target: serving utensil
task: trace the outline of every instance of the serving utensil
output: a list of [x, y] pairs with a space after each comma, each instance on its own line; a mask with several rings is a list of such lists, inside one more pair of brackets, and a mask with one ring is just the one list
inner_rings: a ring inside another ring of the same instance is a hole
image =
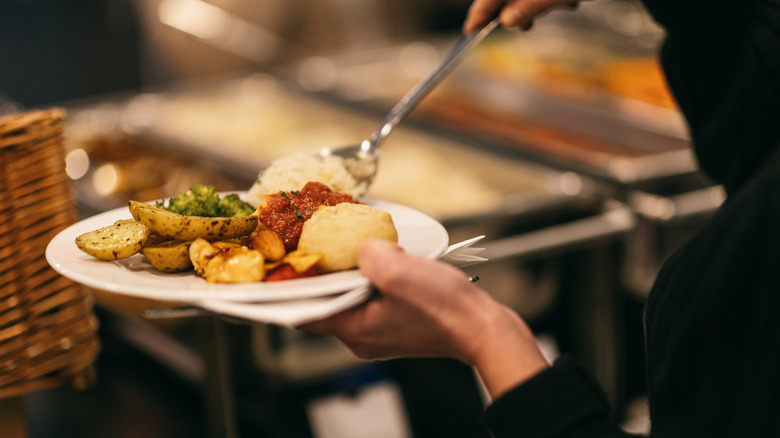
[[319, 155], [323, 157], [334, 156], [342, 158], [346, 169], [356, 180], [360, 195], [365, 194], [376, 176], [379, 156], [379, 149], [382, 143], [397, 125], [418, 105], [420, 101], [454, 69], [469, 51], [473, 47], [480, 42], [493, 30], [498, 26], [500, 19], [496, 18], [480, 30], [461, 36], [456, 43], [428, 76], [424, 78], [413, 87], [391, 110], [370, 137], [359, 144], [335, 148], [327, 147], [320, 150]]

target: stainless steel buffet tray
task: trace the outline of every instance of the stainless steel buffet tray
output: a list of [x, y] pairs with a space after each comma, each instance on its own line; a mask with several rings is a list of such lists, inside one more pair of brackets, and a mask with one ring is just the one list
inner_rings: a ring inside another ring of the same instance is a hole
[[[494, 31], [409, 117], [421, 124], [443, 128], [521, 153], [534, 160], [625, 185], [696, 172], [696, 163], [689, 149], [689, 136], [683, 119], [666, 87], [656, 59], [657, 36], [639, 43], [598, 29], [564, 25], [541, 20], [531, 32]], [[354, 53], [302, 61], [290, 73], [302, 87], [380, 111], [389, 109], [448, 47], [446, 43], [411, 42], [368, 53]], [[333, 78], [315, 81], [310, 78]]]
[[[360, 142], [379, 122], [374, 116], [291, 89], [269, 75], [254, 74], [225, 80], [186, 84], [77, 105], [69, 108], [68, 149], [85, 152], [93, 157], [92, 166], [85, 174], [96, 171], [100, 159], [108, 160], [109, 145], [127, 160], [146, 156], [147, 164], [137, 163], [127, 167], [125, 181], [148, 181], [148, 173], [154, 173], [162, 191], [172, 191], [171, 175], [186, 174], [188, 182], [201, 176], [201, 183], [213, 183], [219, 187], [248, 190], [259, 171], [276, 158], [302, 151], [315, 151], [322, 147]], [[468, 221], [499, 216], [515, 216], [591, 198], [598, 195], [597, 183], [576, 173], [560, 171], [481, 148], [480, 143], [470, 144], [409, 127], [400, 126], [383, 147], [379, 173], [367, 196], [400, 203], [423, 211], [445, 223]], [[174, 172], [164, 164], [166, 160], [186, 161], [209, 171]], [[101, 195], [93, 190], [86, 192], [97, 201]], [[130, 195], [112, 194], [116, 198]]]

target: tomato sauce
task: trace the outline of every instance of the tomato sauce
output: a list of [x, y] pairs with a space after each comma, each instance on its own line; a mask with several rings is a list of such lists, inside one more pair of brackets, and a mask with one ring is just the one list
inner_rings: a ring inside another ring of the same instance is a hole
[[265, 281], [269, 282], [282, 281], [294, 279], [314, 277], [320, 275], [317, 269], [314, 265], [304, 272], [298, 273], [290, 264], [283, 264], [267, 274]]
[[332, 206], [343, 202], [360, 203], [347, 194], [334, 192], [324, 184], [317, 182], [308, 182], [300, 191], [282, 192], [267, 196], [264, 204], [259, 211], [259, 218], [262, 223], [281, 237], [287, 252], [296, 250], [304, 222], [310, 218], [320, 205]]

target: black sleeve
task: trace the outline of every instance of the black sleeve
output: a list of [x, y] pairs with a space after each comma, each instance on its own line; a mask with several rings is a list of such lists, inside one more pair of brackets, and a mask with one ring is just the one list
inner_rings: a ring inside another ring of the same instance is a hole
[[648, 367], [648, 394], [652, 417], [653, 435], [661, 437], [721, 437], [725, 438], [778, 436], [780, 429], [780, 321], [778, 314], [780, 305], [780, 154], [780, 141], [775, 156], [767, 160], [763, 170], [725, 203], [692, 239], [667, 261], [649, 298], [646, 310], [646, 350]]
[[513, 437], [533, 438], [552, 437], [630, 437], [609, 420], [609, 406], [603, 392], [596, 381], [575, 362], [563, 356], [553, 366], [494, 401], [486, 412], [486, 422], [496, 438]]

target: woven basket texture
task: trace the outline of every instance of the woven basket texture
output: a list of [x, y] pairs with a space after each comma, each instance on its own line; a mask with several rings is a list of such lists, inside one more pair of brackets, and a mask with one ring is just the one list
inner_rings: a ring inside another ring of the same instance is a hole
[[100, 348], [97, 332], [98, 322], [94, 312], [94, 301], [89, 291], [55, 272], [47, 263], [44, 255], [47, 244], [58, 232], [76, 221], [75, 206], [69, 179], [66, 174], [63, 144], [63, 125], [66, 114], [65, 109], [53, 108], [8, 115], [0, 118], [0, 398], [12, 397], [38, 390], [66, 384], [81, 388], [88, 386], [96, 379], [94, 363]]

